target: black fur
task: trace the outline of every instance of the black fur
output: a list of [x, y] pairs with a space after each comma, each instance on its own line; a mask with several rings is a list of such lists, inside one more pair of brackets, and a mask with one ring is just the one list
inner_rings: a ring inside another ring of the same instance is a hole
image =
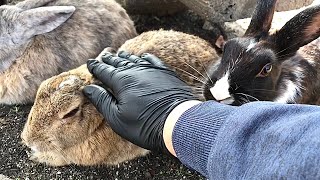
[[[303, 11], [293, 18], [278, 32], [272, 35], [268, 34], [271, 24], [270, 18], [272, 19], [276, 0], [272, 1], [259, 0], [250, 25], [244, 37], [232, 39], [225, 44], [222, 57], [220, 61], [210, 72], [210, 78], [206, 82], [203, 93], [206, 99], [215, 99], [210, 92], [210, 88], [214, 86], [217, 80], [221, 79], [228, 71], [229, 75], [229, 93], [234, 100], [233, 105], [240, 105], [247, 102], [256, 100], [271, 101], [278, 101], [286, 93], [287, 84], [293, 83], [297, 88], [293, 99], [289, 98], [284, 102], [289, 103], [301, 103], [316, 104], [320, 88], [318, 71], [320, 70], [320, 40], [309, 43], [320, 37], [320, 6], [311, 7]], [[272, 66], [272, 71], [266, 76], [261, 76], [260, 73], [269, 62]], [[306, 46], [298, 51], [298, 49], [305, 45]]]
[[0, 0], [0, 5], [4, 5], [7, 4], [7, 0]]

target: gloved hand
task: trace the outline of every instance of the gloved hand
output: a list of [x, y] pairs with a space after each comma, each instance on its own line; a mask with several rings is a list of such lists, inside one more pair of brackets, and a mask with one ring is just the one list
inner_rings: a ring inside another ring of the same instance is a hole
[[167, 117], [172, 110], [179, 104], [188, 100], [196, 99], [193, 95], [190, 87], [177, 77], [176, 73], [166, 67], [156, 56], [149, 54], [145, 54], [140, 58], [122, 51], [117, 58], [111, 54], [107, 54], [101, 58], [103, 62], [99, 62], [95, 60], [89, 60], [87, 63], [89, 71], [107, 87], [110, 91], [96, 85], [90, 85], [85, 87], [83, 92], [103, 115], [113, 130], [122, 137], [139, 146], [150, 150], [167, 152], [163, 139], [163, 128]]

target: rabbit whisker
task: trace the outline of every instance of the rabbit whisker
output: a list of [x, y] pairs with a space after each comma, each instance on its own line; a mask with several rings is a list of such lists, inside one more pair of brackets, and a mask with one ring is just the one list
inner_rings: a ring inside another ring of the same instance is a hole
[[244, 96], [248, 98], [249, 97], [250, 97], [258, 101], [261, 101], [259, 99], [251, 95], [243, 93], [234, 93], [236, 94]]
[[239, 87], [237, 83], [235, 83], [236, 86], [235, 91], [239, 89], [240, 87], [240, 85]]
[[208, 73], [207, 69], [202, 62], [203, 61], [199, 61], [206, 74], [207, 78], [209, 79], [212, 84], [213, 84], [213, 82], [211, 78]]
[[207, 84], [205, 82], [196, 76], [180, 68], [176, 67], [176, 69], [180, 70], [178, 71], [182, 71], [182, 72], [187, 74], [187, 76], [188, 74], [190, 78], [191, 77], [195, 80], [196, 80], [201, 83], [203, 84]]
[[275, 90], [261, 89], [251, 89], [248, 91], [253, 92], [261, 91], [264, 92], [278, 92]]
[[248, 98], [240, 97], [241, 101], [240, 100], [241, 105], [251, 102], [250, 101]]
[[[276, 53], [276, 55], [277, 55], [287, 50], [292, 47], [297, 45], [299, 42], [298, 42], [291, 44], [291, 45], [284, 49]], [[285, 56], [284, 54], [282, 57]], [[279, 55], [278, 57], [280, 57]], [[287, 54], [286, 53], [286, 55], [287, 55]]]
[[184, 63], [195, 71], [205, 79], [206, 77], [199, 71], [198, 70], [188, 63], [184, 61], [183, 60]]
[[236, 69], [236, 65], [240, 63], [241, 59], [240, 58], [244, 52], [244, 49], [243, 52], [242, 50], [240, 54], [239, 52], [239, 55], [235, 61], [234, 60], [234, 63], [232, 59], [233, 64], [232, 67], [231, 71], [234, 71]]

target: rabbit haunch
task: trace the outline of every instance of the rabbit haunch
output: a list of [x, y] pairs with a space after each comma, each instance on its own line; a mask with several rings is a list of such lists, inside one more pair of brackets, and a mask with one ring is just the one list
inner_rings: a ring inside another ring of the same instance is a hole
[[319, 38], [320, 32], [320, 5], [310, 7], [300, 12], [286, 23], [280, 30], [273, 34], [269, 35], [269, 31], [276, 1], [267, 1], [259, 0], [250, 24], [244, 36], [227, 41], [224, 46], [224, 50], [221, 60], [210, 70], [210, 78], [208, 78], [204, 87], [204, 94], [207, 99], [212, 99], [229, 104], [238, 105], [251, 101], [262, 100], [274, 101], [284, 103], [293, 103], [318, 104], [320, 89], [319, 79], [320, 63], [320, 42]]
[[[57, 166], [71, 164], [89, 165], [98, 164], [114, 164], [140, 156], [145, 155], [147, 151], [137, 147], [117, 136], [104, 121], [102, 116], [96, 109], [82, 94], [81, 89], [86, 85], [93, 83], [98, 83], [87, 70], [86, 64], [78, 68], [53, 77], [43, 82], [38, 90], [36, 98], [21, 136], [25, 145], [37, 151], [32, 154], [32, 160]], [[180, 32], [159, 30], [157, 31], [146, 32], [126, 42], [120, 49], [139, 55], [146, 52], [155, 54], [161, 58], [165, 63], [177, 71], [178, 75], [190, 85], [199, 85], [199, 89], [194, 90], [199, 93], [202, 79], [206, 72], [204, 68], [209, 66], [218, 59], [215, 49], [207, 42], [195, 36], [186, 34]]]
[[43, 80], [76, 67], [84, 63], [90, 58], [96, 57], [106, 46], [117, 48], [127, 40], [136, 36], [136, 32], [133, 23], [122, 7], [113, 0], [97, 0], [93, 1], [85, 0], [80, 1], [76, 0], [27, 0], [14, 5], [6, 5], [0, 6], [0, 19], [1, 23], [0, 30], [0, 70], [0, 103], [11, 104], [33, 102], [38, 87]]

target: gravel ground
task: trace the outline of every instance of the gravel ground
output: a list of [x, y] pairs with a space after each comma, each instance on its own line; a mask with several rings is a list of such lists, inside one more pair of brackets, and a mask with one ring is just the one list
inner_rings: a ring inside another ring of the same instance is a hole
[[[13, 179], [100, 179], [164, 179], [168, 180], [175, 179], [204, 179], [200, 174], [188, 169], [177, 160], [171, 157], [159, 154], [152, 154], [145, 157], [127, 162], [114, 167], [98, 166], [100, 167], [82, 167], [73, 165], [71, 166], [55, 168], [33, 162], [28, 159], [27, 149], [20, 144], [20, 134], [32, 105], [18, 106], [6, 106], [0, 105], [0, 173]], [[135, 22], [138, 32], [141, 32], [160, 28], [167, 29], [173, 29], [197, 35], [213, 43], [220, 31], [217, 28], [212, 31], [203, 30], [202, 26], [204, 22], [200, 17], [189, 11], [185, 11], [172, 16], [163, 17], [149, 16], [142, 16], [136, 15], [132, 17]], [[0, 174], [0, 179], [3, 178]]]

